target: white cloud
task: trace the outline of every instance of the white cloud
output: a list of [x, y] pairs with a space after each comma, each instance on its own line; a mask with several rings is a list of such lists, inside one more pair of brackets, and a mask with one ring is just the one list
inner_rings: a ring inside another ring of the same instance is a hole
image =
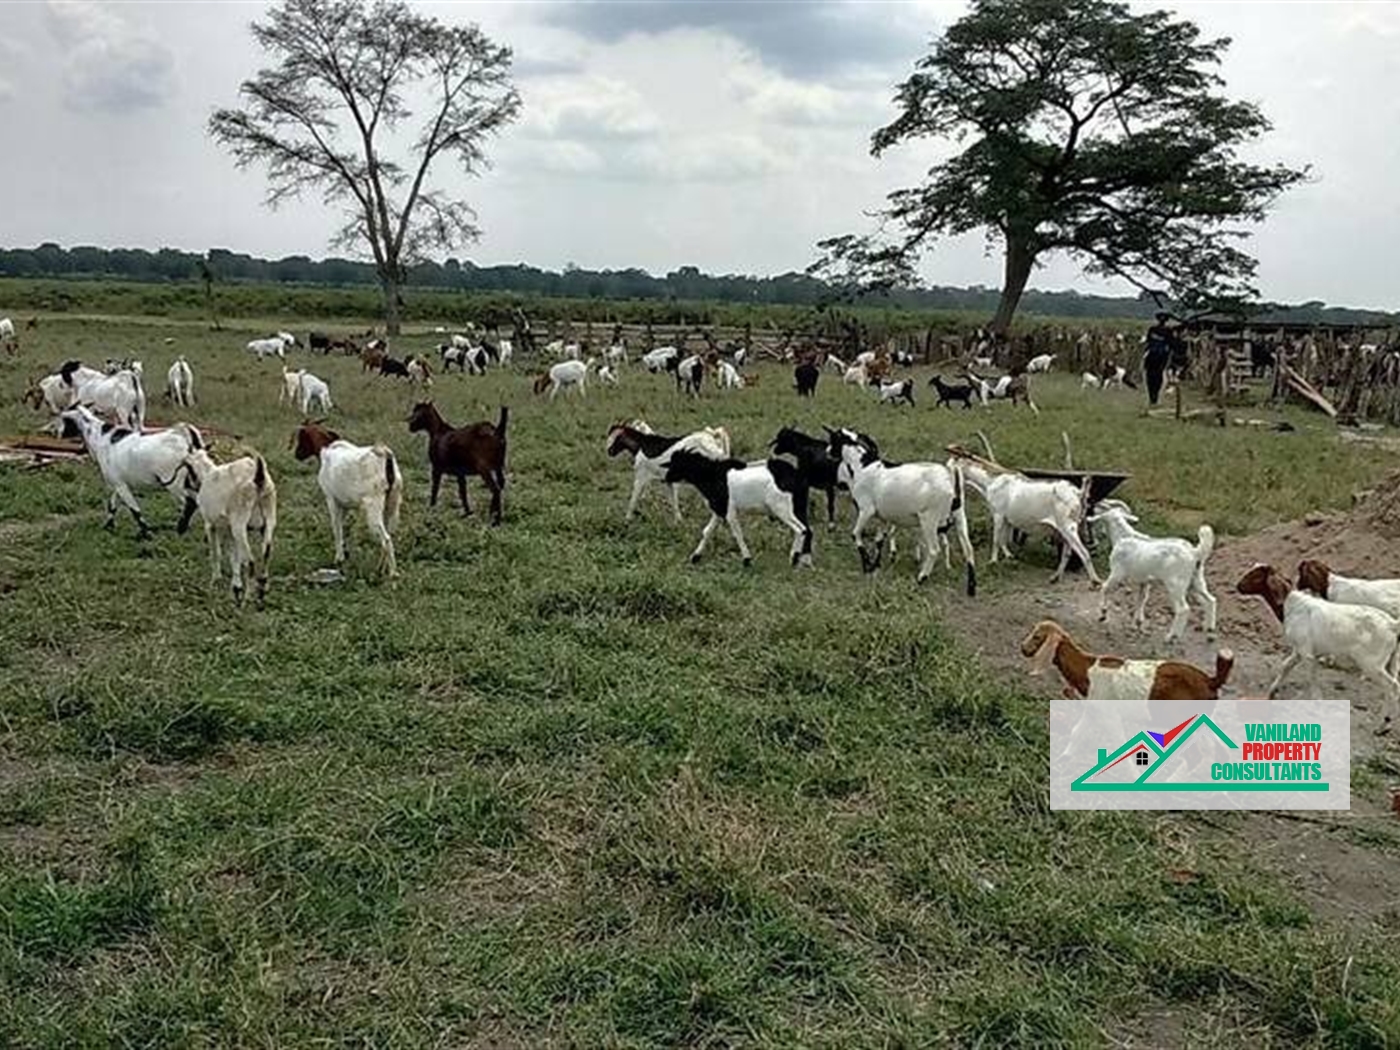
[[820, 82], [795, 80], [768, 69], [755, 60], [733, 66], [726, 77], [734, 98], [759, 119], [797, 125], [829, 125], [858, 124], [871, 126], [885, 115], [886, 104], [882, 95], [854, 86], [835, 86]]
[[636, 90], [625, 82], [605, 76], [556, 76], [542, 79], [532, 87], [521, 131], [525, 134], [551, 138], [587, 139], [592, 138], [626, 139], [644, 137], [655, 133], [660, 127], [658, 118]]
[[625, 151], [621, 160], [621, 167], [637, 176], [646, 176], [681, 182], [719, 182], [757, 178], [778, 174], [791, 168], [791, 158], [756, 134], [723, 132], [661, 139], [644, 143]]
[[159, 105], [174, 92], [174, 57], [167, 47], [147, 31], [132, 25], [111, 7], [84, 0], [50, 0], [46, 9], [48, 28], [63, 50], [62, 75], [65, 103], [70, 109], [109, 112], [125, 112]]

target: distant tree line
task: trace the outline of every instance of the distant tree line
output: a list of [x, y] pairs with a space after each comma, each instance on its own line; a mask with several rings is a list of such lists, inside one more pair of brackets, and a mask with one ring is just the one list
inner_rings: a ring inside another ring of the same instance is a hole
[[[576, 300], [756, 304], [820, 307], [839, 298], [831, 284], [797, 272], [765, 277], [749, 275], [710, 275], [688, 265], [658, 277], [640, 269], [590, 270], [568, 265], [560, 273], [521, 264], [484, 266], [451, 258], [442, 263], [428, 262], [408, 269], [408, 288], [481, 293], [505, 293]], [[374, 265], [340, 258], [316, 260], [301, 255], [269, 260], [216, 248], [204, 255], [165, 248], [155, 251], [76, 246], [67, 250], [51, 242], [32, 248], [0, 249], [0, 277], [91, 279], [107, 278], [150, 283], [201, 283], [206, 270], [217, 284], [259, 284], [336, 287], [378, 286]], [[1022, 306], [1026, 313], [1063, 318], [1150, 318], [1157, 308], [1150, 296], [1114, 297], [1059, 291], [1026, 291]], [[998, 289], [967, 287], [897, 288], [869, 297], [865, 304], [885, 309], [952, 311], [992, 315], [999, 301]], [[1400, 323], [1400, 314], [1335, 307], [1315, 301], [1298, 305], [1260, 304], [1271, 320], [1386, 325]]]

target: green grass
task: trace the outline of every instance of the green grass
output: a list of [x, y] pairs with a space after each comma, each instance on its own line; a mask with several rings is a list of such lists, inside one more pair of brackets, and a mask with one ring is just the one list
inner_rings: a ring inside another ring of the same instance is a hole
[[[1301, 414], [1291, 436], [1139, 419], [1130, 397], [1083, 400], [1068, 378], [1040, 384], [1044, 415], [887, 410], [826, 377], [814, 405], [793, 397], [787, 370], [766, 366], [760, 388], [688, 405], [659, 379], [629, 372], [621, 390], [551, 407], [531, 397], [523, 375], [438, 379], [437, 403], [458, 424], [513, 406], [505, 526], [495, 531], [444, 504], [428, 513], [423, 445], [405, 432], [407, 388], [359, 374], [358, 362], [316, 359], [341, 406], [332, 422], [347, 438], [390, 442], [410, 475], [395, 587], [379, 581], [361, 523], [352, 526], [349, 580], [328, 588], [304, 580], [331, 559], [329, 532], [313, 473], [286, 450], [294, 415], [275, 406], [275, 365], [247, 360], [240, 335], [176, 327], [48, 322], [26, 345], [23, 363], [0, 363], [0, 430], [34, 425], [16, 399], [37, 361], [136, 353], [156, 389], [174, 352], [190, 356], [201, 401], [193, 417], [236, 433], [266, 454], [279, 486], [281, 517], [267, 610], [234, 610], [225, 591], [210, 591], [202, 540], [173, 535], [174, 505], [148, 496], [148, 517], [168, 527], [142, 548], [124, 517], [115, 536], [100, 531], [102, 490], [89, 464], [0, 473], [0, 798], [0, 1045], [383, 1045], [758, 1046], [1093, 1045], [1143, 1012], [1172, 1009], [1194, 1042], [1383, 1046], [1400, 1041], [1395, 933], [1358, 939], [1318, 925], [1281, 882], [1221, 839], [1200, 848], [1196, 881], [1178, 884], [1169, 824], [1154, 815], [1049, 812], [1044, 704], [967, 659], [943, 626], [968, 606], [953, 572], [918, 590], [910, 564], [864, 579], [846, 536], [817, 534], [817, 572], [791, 573], [782, 528], [755, 520], [746, 528], [757, 563], [746, 573], [725, 536], [699, 568], [684, 564], [703, 518], [690, 492], [684, 528], [667, 524], [655, 493], [631, 527], [621, 525], [631, 469], [601, 454], [607, 423], [640, 414], [669, 432], [722, 421], [742, 454], [757, 455], [780, 424], [852, 423], [877, 435], [892, 457], [928, 456], [982, 424], [1008, 463], [1058, 463], [1060, 428], [1071, 430], [1080, 462], [1133, 472], [1126, 494], [1154, 524], [1241, 531], [1346, 499], [1386, 469], [1385, 457], [1339, 445]], [[1021, 569], [983, 571], [989, 603]]]

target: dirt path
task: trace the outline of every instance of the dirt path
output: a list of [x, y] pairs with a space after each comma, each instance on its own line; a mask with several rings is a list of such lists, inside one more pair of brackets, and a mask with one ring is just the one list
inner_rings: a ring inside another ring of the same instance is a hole
[[[1112, 603], [1109, 624], [1098, 623], [1098, 592], [1081, 574], [1053, 586], [1041, 567], [997, 571], [985, 598], [961, 601], [946, 623], [960, 641], [992, 668], [1048, 699], [1059, 692], [1059, 681], [1029, 678], [1018, 644], [1031, 624], [1047, 617], [1061, 622], [1089, 649], [1129, 656], [1174, 656], [1212, 667], [1218, 646], [1232, 648], [1237, 659], [1229, 688], [1248, 695], [1266, 689], [1285, 653], [1276, 621], [1262, 604], [1233, 593], [1233, 582], [1252, 564], [1266, 559], [1290, 572], [1302, 557], [1323, 556], [1348, 575], [1400, 576], [1400, 542], [1358, 526], [1354, 516], [1333, 515], [1279, 526], [1243, 539], [1221, 539], [1209, 564], [1210, 585], [1219, 602], [1218, 636], [1208, 639], [1195, 616], [1182, 643], [1169, 647], [1162, 641], [1171, 616], [1159, 588], [1149, 604], [1147, 632], [1133, 628], [1127, 590]], [[1374, 735], [1384, 715], [1382, 699], [1371, 685], [1349, 672], [1318, 667], [1313, 678], [1301, 668], [1283, 690], [1317, 690], [1318, 695], [1351, 705], [1352, 766], [1384, 770], [1353, 784], [1350, 813], [1253, 813], [1221, 819], [1208, 812], [1188, 824], [1200, 844], [1243, 840], [1257, 862], [1291, 882], [1318, 918], [1357, 928], [1400, 914], [1399, 822], [1391, 811], [1390, 788], [1400, 782], [1400, 730], [1394, 738]]]

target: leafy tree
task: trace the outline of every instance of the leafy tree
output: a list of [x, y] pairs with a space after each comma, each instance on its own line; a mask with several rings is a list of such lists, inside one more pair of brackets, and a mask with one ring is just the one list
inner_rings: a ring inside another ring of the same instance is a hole
[[970, 12], [949, 28], [899, 87], [897, 119], [872, 135], [873, 155], [921, 138], [950, 139], [963, 145], [961, 152], [932, 166], [923, 185], [893, 191], [879, 217], [894, 236], [842, 236], [820, 243], [824, 256], [811, 270], [858, 288], [911, 286], [919, 256], [938, 238], [982, 229], [1004, 251], [1004, 281], [992, 328], [1005, 333], [1037, 261], [1054, 252], [1068, 252], [1092, 274], [1120, 276], [1158, 295], [1192, 306], [1251, 297], [1255, 261], [1238, 247], [1244, 221], [1259, 222], [1276, 196], [1305, 177], [1305, 171], [1242, 161], [1239, 148], [1260, 138], [1271, 126], [1256, 106], [1223, 98], [1218, 67], [1229, 40], [1202, 40], [1197, 26], [1163, 12], [1133, 13], [1126, 4], [1099, 0], [974, 0]]
[[[230, 150], [239, 166], [266, 165], [269, 181], [268, 202], [272, 207], [311, 189], [344, 208], [347, 220], [334, 243], [370, 254], [382, 292], [386, 323], [391, 334], [399, 330], [400, 289], [407, 268], [431, 249], [449, 249], [479, 237], [472, 208], [429, 183], [436, 160], [446, 157], [468, 174], [479, 174], [487, 164], [485, 142], [518, 116], [521, 101], [510, 80], [511, 51], [490, 41], [475, 25], [448, 26], [395, 0], [284, 0], [261, 22], [250, 26], [255, 40], [275, 63], [241, 85], [245, 109], [220, 109], [210, 117], [209, 134]], [[426, 96], [431, 102], [412, 138], [397, 132], [414, 116], [408, 100]]]

